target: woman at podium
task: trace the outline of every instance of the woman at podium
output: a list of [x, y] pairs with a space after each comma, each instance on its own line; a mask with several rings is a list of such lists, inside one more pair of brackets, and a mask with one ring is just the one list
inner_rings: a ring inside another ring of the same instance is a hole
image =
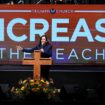
[[46, 35], [44, 35], [40, 37], [40, 39], [39, 44], [32, 48], [24, 48], [20, 46], [17, 46], [17, 49], [23, 51], [23, 52], [27, 52], [31, 53], [35, 51], [33, 50], [40, 50], [41, 52], [41, 57], [46, 58], [52, 57], [52, 45], [50, 44]]
[[[36, 47], [30, 48], [24, 48], [20, 46], [17, 46], [17, 49], [23, 51], [23, 52], [27, 52], [31, 53], [35, 51], [36, 50], [40, 50], [41, 52], [41, 57], [44, 58], [51, 58], [52, 56], [52, 46], [49, 42], [46, 35], [44, 35], [40, 37], [40, 41], [39, 41], [38, 45], [34, 46]], [[51, 66], [47, 65], [42, 65], [41, 68], [41, 77], [46, 78], [48, 81], [49, 77], [49, 75], [48, 77], [49, 73], [49, 70]]]

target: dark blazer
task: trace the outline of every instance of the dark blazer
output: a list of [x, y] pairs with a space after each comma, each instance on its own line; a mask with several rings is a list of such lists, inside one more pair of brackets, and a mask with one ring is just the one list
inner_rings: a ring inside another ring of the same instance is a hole
[[25, 48], [24, 47], [23, 52], [27, 52], [31, 53], [35, 51], [33, 50], [40, 50], [42, 47], [44, 50], [44, 54], [42, 51], [41, 53], [41, 57], [46, 58], [52, 57], [52, 45], [51, 44], [47, 44], [43, 46], [42, 46], [39, 44], [34, 47], [32, 48]]

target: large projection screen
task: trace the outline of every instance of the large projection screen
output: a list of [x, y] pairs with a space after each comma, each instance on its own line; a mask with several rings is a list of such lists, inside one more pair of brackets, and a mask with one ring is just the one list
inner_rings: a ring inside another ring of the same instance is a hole
[[20, 51], [19, 52], [15, 46], [20, 45], [25, 48], [31, 48], [35, 46], [39, 41], [39, 36], [46, 34], [47, 35], [49, 40], [53, 46], [53, 60], [54, 64], [76, 64], [99, 63], [104, 64], [105, 62], [105, 5], [52, 5], [4, 5], [0, 5], [0, 64], [4, 64], [5, 63], [10, 64], [16, 62], [14, 63], [19, 63], [24, 58], [29, 58], [34, 56], [31, 54], [24, 53]]

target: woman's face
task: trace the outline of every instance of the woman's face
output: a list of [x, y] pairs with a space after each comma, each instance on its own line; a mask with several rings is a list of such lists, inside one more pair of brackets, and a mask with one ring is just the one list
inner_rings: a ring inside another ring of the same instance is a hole
[[45, 44], [46, 42], [46, 37], [42, 37], [41, 42], [41, 44]]

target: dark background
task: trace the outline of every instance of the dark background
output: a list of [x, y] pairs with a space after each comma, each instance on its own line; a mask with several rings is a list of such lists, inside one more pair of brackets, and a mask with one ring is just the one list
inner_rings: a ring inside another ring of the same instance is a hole
[[[2, 5], [3, 3], [9, 3], [10, 1], [13, 1], [14, 2], [14, 4], [22, 4], [23, 3], [23, 4], [35, 4], [39, 2], [39, 4], [50, 4], [51, 3], [51, 4], [55, 4], [56, 1], [57, 4], [104, 4], [105, 3], [105, 0], [62, 0], [61, 2], [60, 0], [0, 0], [0, 2]], [[23, 2], [19, 2], [19, 1], [23, 1]], [[24, 3], [23, 2], [24, 2]]]

